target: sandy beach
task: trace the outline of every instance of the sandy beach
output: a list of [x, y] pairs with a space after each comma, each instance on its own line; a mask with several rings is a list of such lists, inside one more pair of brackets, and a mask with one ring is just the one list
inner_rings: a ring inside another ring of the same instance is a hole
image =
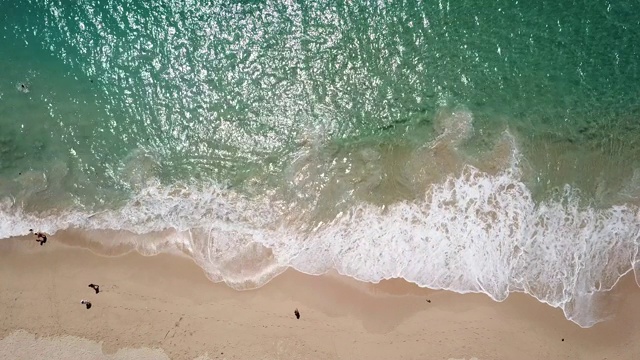
[[[260, 289], [240, 292], [221, 284], [213, 284], [190, 259], [172, 255], [142, 256], [136, 253], [107, 257], [82, 248], [61, 243], [61, 235], [51, 237], [45, 246], [39, 246], [32, 236], [0, 240], [0, 359], [368, 359], [637, 359], [640, 355], [640, 344], [636, 340], [640, 332], [640, 292], [632, 276], [626, 276], [606, 300], [612, 312], [609, 320], [585, 330], [565, 319], [561, 312], [522, 294], [511, 295], [503, 304], [494, 302], [484, 295], [463, 295], [423, 289], [400, 280], [389, 280], [376, 285], [362, 283], [337, 275], [313, 276], [287, 271]], [[88, 287], [90, 283], [99, 284], [102, 291], [98, 294]], [[83, 299], [91, 301], [93, 306], [88, 310], [79, 302]], [[297, 307], [302, 317], [298, 321], [293, 314]]]

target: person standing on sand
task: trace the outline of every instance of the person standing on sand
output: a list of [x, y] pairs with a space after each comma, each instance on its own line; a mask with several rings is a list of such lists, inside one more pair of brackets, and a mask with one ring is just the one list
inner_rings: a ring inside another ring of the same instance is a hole
[[37, 236], [36, 241], [40, 243], [41, 247], [43, 244], [47, 242], [47, 237], [44, 233], [38, 232], [34, 234]]
[[98, 294], [100, 290], [99, 289], [99, 285], [93, 284], [94, 283], [90, 284], [87, 286], [95, 290], [95, 293]]

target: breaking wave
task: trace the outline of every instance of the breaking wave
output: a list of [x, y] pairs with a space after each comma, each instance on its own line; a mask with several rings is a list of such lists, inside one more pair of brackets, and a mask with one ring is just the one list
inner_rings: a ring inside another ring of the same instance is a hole
[[200, 188], [192, 186], [163, 187], [157, 184], [146, 187], [123, 208], [94, 214], [75, 212], [35, 215], [23, 212], [9, 199], [0, 206], [0, 238], [25, 234], [25, 229], [35, 228], [52, 233], [63, 229], [102, 230], [123, 230], [130, 233], [143, 234], [172, 230], [165, 235], [146, 238], [131, 236], [113, 240], [127, 243], [143, 254], [178, 251], [188, 254], [215, 281], [224, 281], [234, 288], [243, 289], [261, 286], [290, 266], [307, 274], [322, 274], [332, 269], [361, 281], [374, 282], [389, 278], [402, 278], [423, 287], [448, 290], [460, 293], [483, 293], [498, 301], [504, 301], [511, 292], [524, 292], [554, 307], [561, 308], [568, 319], [586, 328], [601, 320], [596, 308], [596, 296], [611, 289], [624, 274], [632, 270], [638, 262], [638, 246], [640, 242], [640, 210], [631, 204], [599, 209], [581, 204], [579, 192], [567, 186], [556, 199], [535, 203], [527, 186], [520, 180], [515, 163], [513, 168], [492, 175], [468, 165], [456, 176], [429, 187], [421, 198], [385, 206], [362, 203], [340, 213], [334, 219], [309, 226], [289, 216], [295, 209], [290, 205], [267, 198], [250, 200], [232, 190], [219, 187]]

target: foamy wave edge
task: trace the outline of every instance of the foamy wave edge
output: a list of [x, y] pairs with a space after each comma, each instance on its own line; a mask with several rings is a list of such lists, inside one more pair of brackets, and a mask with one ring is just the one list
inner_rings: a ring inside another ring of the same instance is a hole
[[89, 215], [79, 212], [37, 216], [25, 213], [9, 200], [0, 204], [0, 238], [23, 235], [26, 229], [33, 228], [50, 233], [73, 228], [85, 230], [121, 230], [141, 234], [173, 229], [172, 235], [139, 241], [134, 238], [116, 239], [111, 245], [127, 242], [145, 255], [177, 251], [188, 253], [213, 281], [223, 281], [235, 288], [260, 287], [289, 267], [308, 274], [321, 275], [332, 269], [357, 280], [375, 283], [387, 278], [402, 278], [423, 287], [447, 290], [459, 293], [484, 293], [496, 301], [504, 301], [511, 292], [524, 292], [551, 306], [561, 308], [568, 319], [583, 327], [589, 327], [602, 320], [597, 310], [597, 295], [610, 290], [624, 274], [636, 269], [640, 239], [640, 209], [629, 204], [602, 209], [581, 206], [578, 192], [567, 186], [559, 200], [535, 204], [528, 189], [511, 169], [492, 176], [467, 165], [460, 175], [431, 186], [420, 201], [398, 203], [388, 207], [360, 204], [327, 223], [321, 223], [309, 230], [303, 225], [284, 221], [288, 210], [286, 204], [273, 203], [267, 199], [249, 200], [229, 190], [212, 187], [203, 190], [188, 186], [168, 188], [153, 186], [144, 189], [122, 209]]

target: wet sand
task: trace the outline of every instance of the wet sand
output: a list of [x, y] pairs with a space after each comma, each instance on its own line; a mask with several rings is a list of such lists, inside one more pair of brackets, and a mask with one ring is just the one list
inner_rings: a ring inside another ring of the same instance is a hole
[[[287, 271], [260, 289], [238, 292], [222, 284], [213, 284], [190, 259], [172, 255], [144, 256], [134, 253], [110, 257], [98, 255], [86, 249], [62, 244], [59, 237], [51, 236], [45, 246], [39, 246], [31, 236], [0, 241], [0, 359], [68, 359], [71, 355], [85, 359], [465, 359], [637, 359], [640, 355], [640, 344], [636, 340], [640, 334], [640, 291], [632, 276], [626, 276], [605, 300], [612, 312], [610, 319], [589, 329], [583, 329], [565, 319], [561, 311], [542, 304], [524, 294], [514, 294], [502, 303], [494, 302], [484, 295], [472, 294], [463, 295], [420, 288], [400, 280], [388, 280], [376, 285], [362, 283], [337, 275], [313, 276]], [[80, 303], [81, 298], [94, 304], [89, 311]], [[98, 283], [102, 292], [96, 294], [88, 285]], [[301, 318], [297, 321], [293, 312], [300, 309]]]

